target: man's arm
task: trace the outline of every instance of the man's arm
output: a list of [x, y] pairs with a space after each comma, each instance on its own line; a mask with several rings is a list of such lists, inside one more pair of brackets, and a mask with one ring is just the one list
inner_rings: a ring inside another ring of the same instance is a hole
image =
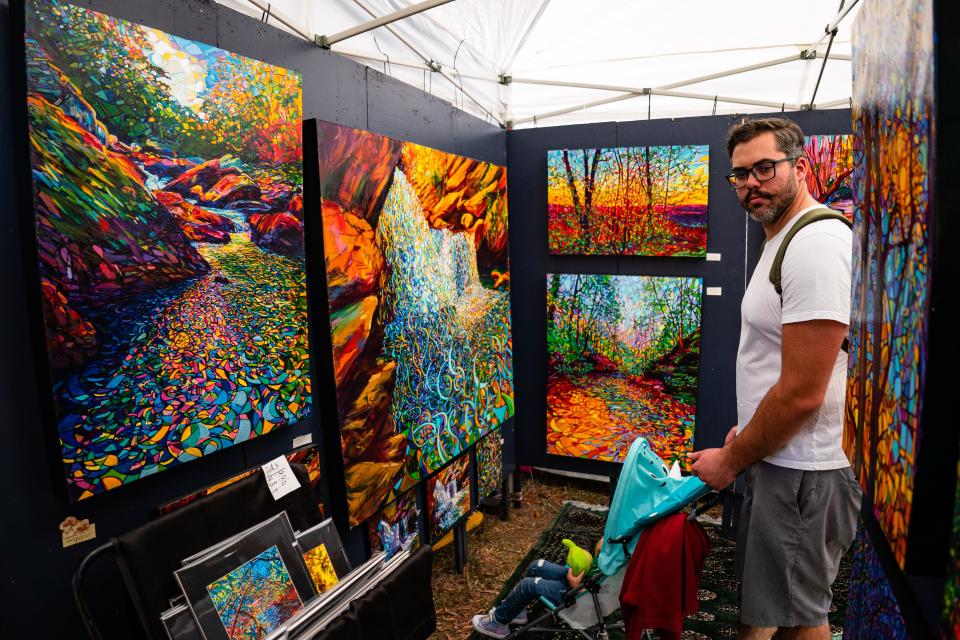
[[811, 320], [782, 325], [781, 376], [761, 401], [752, 419], [740, 434], [721, 449], [710, 449], [690, 454], [690, 459], [695, 461], [692, 472], [716, 490], [729, 485], [746, 466], [779, 450], [797, 433], [822, 404], [838, 352], [847, 333], [847, 325], [831, 320]]

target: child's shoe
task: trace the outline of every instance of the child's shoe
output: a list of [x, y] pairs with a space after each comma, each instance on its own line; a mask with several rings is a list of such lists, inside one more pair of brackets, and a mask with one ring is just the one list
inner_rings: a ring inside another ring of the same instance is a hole
[[492, 614], [478, 614], [474, 616], [472, 620], [474, 628], [481, 634], [494, 638], [501, 639], [505, 638], [510, 632], [508, 626], [500, 623], [496, 621]]

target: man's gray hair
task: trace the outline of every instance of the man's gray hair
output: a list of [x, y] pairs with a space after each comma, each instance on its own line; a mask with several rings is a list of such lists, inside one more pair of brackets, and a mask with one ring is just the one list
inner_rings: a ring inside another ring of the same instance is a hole
[[767, 132], [772, 132], [776, 139], [779, 150], [793, 158], [804, 156], [804, 134], [800, 127], [790, 119], [774, 117], [749, 120], [745, 120], [735, 125], [729, 130], [726, 141], [727, 154], [732, 157], [732, 153], [737, 145], [747, 142]]

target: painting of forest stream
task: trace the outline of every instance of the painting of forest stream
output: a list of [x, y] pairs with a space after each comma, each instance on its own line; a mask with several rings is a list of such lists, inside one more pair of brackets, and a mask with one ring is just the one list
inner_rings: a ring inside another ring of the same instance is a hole
[[35, 220], [45, 331], [62, 456], [71, 499], [84, 499], [266, 433], [305, 417], [311, 413], [302, 214], [301, 78], [299, 74], [151, 28], [55, 0], [27, 2], [25, 44]]
[[617, 462], [622, 461], [635, 437], [644, 436], [658, 455], [669, 464], [676, 461], [685, 468], [687, 452], [692, 451], [695, 422], [700, 343], [702, 278], [635, 276], [551, 274], [547, 276], [547, 344], [548, 348], [547, 413], [547, 452], [553, 454]]

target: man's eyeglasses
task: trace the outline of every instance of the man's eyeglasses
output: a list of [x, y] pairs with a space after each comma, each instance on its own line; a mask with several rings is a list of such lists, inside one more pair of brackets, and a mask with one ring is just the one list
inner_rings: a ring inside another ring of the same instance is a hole
[[775, 177], [776, 173], [776, 165], [782, 162], [797, 160], [797, 156], [792, 156], [777, 160], [765, 160], [758, 163], [749, 169], [736, 168], [725, 177], [732, 188], [737, 189], [745, 187], [751, 174], [755, 177], [758, 182], [765, 182]]

